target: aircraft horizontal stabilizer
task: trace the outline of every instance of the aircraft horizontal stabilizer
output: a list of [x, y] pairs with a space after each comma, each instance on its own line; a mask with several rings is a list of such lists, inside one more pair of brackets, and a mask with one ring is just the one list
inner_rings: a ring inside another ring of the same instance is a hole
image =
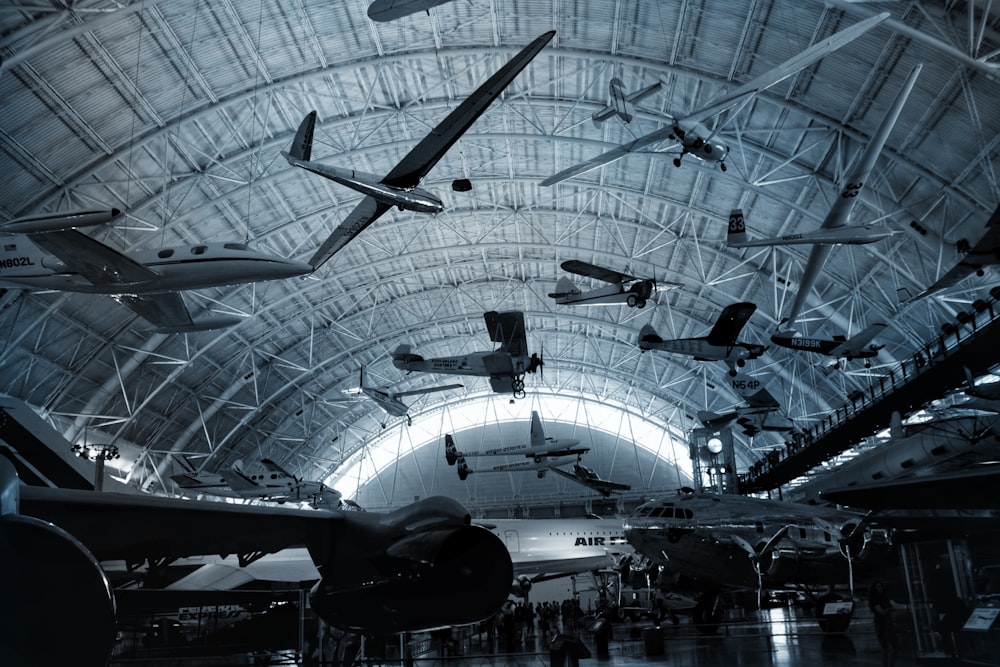
[[408, 344], [401, 344], [393, 351], [392, 355], [393, 361], [408, 362], [418, 362], [423, 361], [423, 357], [411, 352], [412, 346]]
[[40, 234], [102, 224], [109, 222], [121, 214], [121, 210], [113, 208], [109, 210], [89, 211], [67, 211], [36, 215], [22, 217], [0, 224], [0, 233], [21, 234]]
[[286, 157], [291, 162], [295, 160], [310, 161], [313, 138], [317, 115], [317, 111], [313, 110], [302, 120]]

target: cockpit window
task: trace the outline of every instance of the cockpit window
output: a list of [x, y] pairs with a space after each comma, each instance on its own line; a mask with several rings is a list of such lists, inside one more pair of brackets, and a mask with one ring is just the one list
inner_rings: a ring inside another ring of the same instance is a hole
[[207, 248], [203, 245], [199, 246], [196, 246], [191, 249], [191, 253], [195, 255], [199, 255], [204, 254]]
[[229, 242], [231, 243], [225, 243], [224, 246], [225, 249], [241, 251], [247, 251], [249, 247], [244, 244], [240, 243]]

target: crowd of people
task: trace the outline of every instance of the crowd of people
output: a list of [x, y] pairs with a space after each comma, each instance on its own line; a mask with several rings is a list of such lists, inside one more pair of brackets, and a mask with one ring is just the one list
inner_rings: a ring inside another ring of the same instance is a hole
[[536, 639], [547, 644], [552, 642], [557, 635], [564, 634], [573, 635], [583, 631], [585, 613], [577, 599], [567, 599], [559, 603], [553, 601], [534, 603], [508, 600], [492, 620], [487, 622], [487, 632], [496, 639], [500, 651], [513, 651], [533, 646]]

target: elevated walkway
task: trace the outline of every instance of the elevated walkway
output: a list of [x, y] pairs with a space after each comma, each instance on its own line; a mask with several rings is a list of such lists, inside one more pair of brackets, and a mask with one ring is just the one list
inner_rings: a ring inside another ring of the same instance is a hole
[[785, 448], [773, 450], [764, 458], [753, 464], [747, 473], [739, 476], [739, 491], [744, 494], [771, 491], [792, 480], [872, 434], [889, 426], [892, 411], [905, 415], [942, 396], [946, 391], [960, 387], [966, 380], [966, 368], [975, 376], [984, 374], [1000, 360], [1000, 287], [993, 287], [990, 301], [977, 301], [971, 313], [963, 313], [958, 325], [947, 327], [947, 331], [925, 345], [909, 359], [901, 362], [875, 381], [864, 391], [851, 396], [850, 400], [814, 426], [785, 444]]

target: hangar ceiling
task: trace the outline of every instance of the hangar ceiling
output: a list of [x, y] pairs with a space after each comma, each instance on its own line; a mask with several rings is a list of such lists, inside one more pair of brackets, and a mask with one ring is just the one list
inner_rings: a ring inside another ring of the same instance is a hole
[[[83, 1], [47, 6], [14, 1], [0, 13], [0, 220], [51, 210], [118, 207], [128, 214], [110, 227], [87, 232], [123, 252], [232, 240], [303, 262], [360, 199], [355, 192], [288, 165], [282, 157], [303, 115], [318, 110], [315, 158], [381, 175], [512, 54], [547, 29], [557, 30], [553, 40], [421, 183], [444, 199], [446, 211], [435, 216], [392, 210], [308, 278], [186, 292], [191, 310], [244, 316], [232, 329], [183, 335], [149, 334], [147, 323], [107, 297], [5, 290], [0, 296], [0, 389], [41, 409], [74, 441], [112, 441], [127, 449], [130, 482], [151, 490], [162, 488], [172, 452], [204, 455], [194, 460], [208, 472], [265, 456], [309, 477], [325, 478], [378, 442], [438, 452], [437, 438], [408, 435], [405, 419], [388, 418], [372, 402], [342, 400], [364, 365], [373, 381], [403, 390], [436, 385], [443, 377], [403, 373], [392, 366], [388, 353], [403, 342], [427, 357], [489, 349], [482, 313], [491, 310], [524, 310], [530, 347], [545, 354], [544, 377], [528, 377], [528, 398], [512, 408], [481, 379], [466, 378], [464, 389], [421, 397], [413, 409], [415, 424], [450, 426], [459, 407], [481, 411], [487, 423], [538, 411], [555, 422], [587, 424], [588, 406], [608, 406], [681, 443], [698, 410], [723, 411], [740, 402], [727, 385], [724, 365], [637, 349], [638, 330], [649, 322], [665, 337], [703, 336], [727, 304], [749, 300], [758, 306], [742, 338], [765, 345], [794, 298], [809, 246], [728, 250], [724, 241], [729, 210], [742, 207], [753, 235], [770, 236], [816, 230], [835, 199], [838, 180], [879, 123], [913, 66], [924, 66], [851, 221], [885, 224], [904, 231], [881, 243], [836, 249], [807, 304], [799, 331], [818, 336], [856, 333], [873, 321], [887, 322], [877, 364], [830, 370], [817, 356], [773, 347], [746, 369], [767, 382], [788, 417], [807, 427], [891, 364], [908, 357], [994, 283], [993, 270], [942, 295], [903, 305], [955, 262], [951, 246], [935, 238], [976, 240], [1000, 197], [997, 168], [1000, 157], [1000, 9], [977, 2], [718, 1], [460, 0], [386, 24], [369, 21], [366, 1]], [[549, 175], [653, 129], [784, 61], [824, 37], [883, 10], [890, 20], [726, 116], [716, 129], [731, 149], [727, 170], [689, 157], [676, 169], [669, 142], [548, 188], [538, 184]], [[682, 284], [643, 309], [558, 307], [548, 297], [569, 258]], [[614, 119], [595, 127], [590, 115], [606, 105], [612, 76], [630, 91], [661, 80], [662, 91], [643, 101], [631, 126]], [[676, 483], [676, 471], [659, 477], [637, 448], [631, 468], [596, 456], [598, 474], [623, 477], [639, 492]], [[781, 435], [739, 438], [738, 462], [745, 467]], [[594, 438], [595, 447], [637, 447], [633, 431]], [[432, 475], [420, 493], [453, 492], [458, 481]], [[506, 481], [488, 493], [550, 494], [539, 487], [526, 491]], [[451, 191], [455, 178], [471, 179], [471, 192]], [[385, 505], [413, 500], [386, 494]]]

